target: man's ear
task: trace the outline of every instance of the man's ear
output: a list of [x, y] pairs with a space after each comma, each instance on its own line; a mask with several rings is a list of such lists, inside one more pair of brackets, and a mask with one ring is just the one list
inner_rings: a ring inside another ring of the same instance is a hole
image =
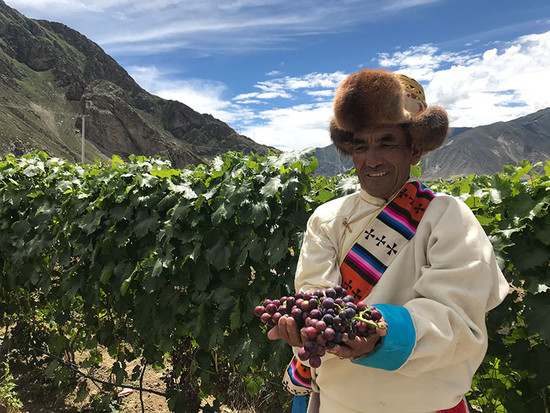
[[422, 154], [422, 150], [418, 145], [414, 144], [413, 143], [411, 150], [412, 150], [411, 155], [411, 165], [416, 165], [420, 161]]

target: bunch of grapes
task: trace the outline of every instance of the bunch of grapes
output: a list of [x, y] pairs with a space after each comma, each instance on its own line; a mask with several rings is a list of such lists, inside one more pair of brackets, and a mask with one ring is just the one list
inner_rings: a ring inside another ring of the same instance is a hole
[[347, 334], [348, 338], [352, 340], [357, 336], [364, 337], [374, 333], [377, 328], [385, 328], [384, 324], [378, 323], [383, 315], [373, 306], [367, 306], [364, 302], [354, 303], [354, 297], [348, 294], [343, 287], [338, 285], [324, 290], [317, 290], [312, 293], [299, 291], [292, 296], [264, 300], [263, 304], [255, 307], [254, 313], [265, 324], [272, 327], [276, 325], [281, 317], [293, 317], [300, 331], [306, 338], [305, 345], [298, 350], [298, 357], [303, 361], [309, 360], [310, 367], [320, 367], [322, 358], [327, 350], [342, 342], [343, 334]]

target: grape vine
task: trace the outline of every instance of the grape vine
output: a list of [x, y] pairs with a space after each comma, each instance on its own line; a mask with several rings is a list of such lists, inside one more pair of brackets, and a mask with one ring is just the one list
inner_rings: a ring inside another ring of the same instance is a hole
[[[285, 344], [266, 340], [262, 321], [254, 315], [254, 308], [268, 296], [292, 296], [294, 271], [307, 219], [316, 206], [357, 189], [357, 180], [351, 176], [328, 178], [313, 176], [317, 163], [312, 152], [260, 156], [229, 153], [216, 158], [210, 167], [202, 165], [174, 171], [163, 159], [135, 157], [126, 162], [116, 156], [108, 163], [74, 165], [41, 152], [22, 157], [7, 156], [0, 161], [0, 323], [7, 331], [2, 343], [1, 357], [18, 354], [25, 360], [38, 359], [32, 348], [39, 347], [74, 364], [76, 352], [88, 355], [77, 364], [84, 371], [102, 362], [97, 349], [106, 348], [115, 361], [111, 367], [114, 386], [137, 379], [144, 365], [167, 369], [169, 404], [175, 409], [211, 395], [229, 403], [227, 380], [239, 375], [252, 400], [262, 394], [262, 412], [287, 408], [291, 399], [281, 387], [281, 373], [293, 354]], [[550, 163], [537, 166], [537, 173], [525, 162], [495, 175], [434, 182], [432, 188], [464, 198], [488, 233], [513, 291], [504, 303], [489, 315], [490, 348], [485, 362], [476, 375], [469, 399], [484, 411], [534, 411], [550, 404], [550, 376], [545, 366], [550, 360], [550, 290], [550, 214]], [[50, 359], [43, 372], [63, 382], [71, 377], [61, 364]], [[140, 358], [140, 370], [128, 372], [127, 363]], [[187, 381], [198, 385], [185, 395], [181, 389]]]

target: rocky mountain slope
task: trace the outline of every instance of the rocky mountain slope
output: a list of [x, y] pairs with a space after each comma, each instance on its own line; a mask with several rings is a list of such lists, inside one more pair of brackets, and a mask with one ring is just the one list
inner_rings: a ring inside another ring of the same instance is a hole
[[248, 153], [265, 153], [267, 148], [236, 132], [226, 124], [210, 115], [198, 113], [183, 103], [162, 99], [143, 90], [116, 61], [106, 54], [99, 46], [76, 31], [60, 23], [29, 19], [0, 1], [0, 155], [11, 153], [21, 155], [33, 150], [41, 150], [72, 161], [81, 161], [82, 114], [84, 115], [85, 161], [110, 158], [114, 154], [125, 157], [131, 154], [151, 156], [160, 155], [170, 159], [174, 167], [180, 168], [186, 165], [206, 162], [217, 154], [232, 150]]
[[[508, 122], [498, 122], [493, 124], [471, 128], [459, 128], [453, 129], [444, 146], [422, 158], [422, 180], [434, 180], [438, 178], [446, 179], [473, 174], [482, 175], [502, 172], [504, 165], [512, 165], [524, 160], [534, 162], [550, 160], [550, 107]], [[327, 176], [332, 176], [341, 172], [348, 172], [354, 167], [350, 159], [338, 154], [332, 145], [324, 148], [317, 148], [316, 152], [320, 167], [318, 173]]]

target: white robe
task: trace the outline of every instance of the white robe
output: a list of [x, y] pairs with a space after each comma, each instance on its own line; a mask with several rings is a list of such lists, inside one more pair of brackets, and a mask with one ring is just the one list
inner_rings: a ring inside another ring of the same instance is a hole
[[[329, 354], [323, 357], [321, 367], [313, 370], [315, 386], [320, 393], [320, 413], [364, 412], [369, 413], [427, 413], [455, 406], [469, 389], [473, 376], [487, 350], [486, 312], [500, 304], [508, 293], [509, 286], [496, 263], [492, 245], [470, 209], [462, 202], [448, 195], [438, 195], [429, 205], [412, 239], [397, 256], [365, 300], [369, 305], [390, 304], [410, 315], [414, 346], [401, 365], [394, 371], [365, 366], [349, 359], [341, 360]], [[379, 212], [385, 201], [361, 192], [329, 202], [319, 207], [310, 218], [300, 256], [295, 279], [295, 290], [312, 291], [341, 283], [339, 265], [372, 218]], [[392, 325], [390, 320], [388, 335], [392, 334]]]

